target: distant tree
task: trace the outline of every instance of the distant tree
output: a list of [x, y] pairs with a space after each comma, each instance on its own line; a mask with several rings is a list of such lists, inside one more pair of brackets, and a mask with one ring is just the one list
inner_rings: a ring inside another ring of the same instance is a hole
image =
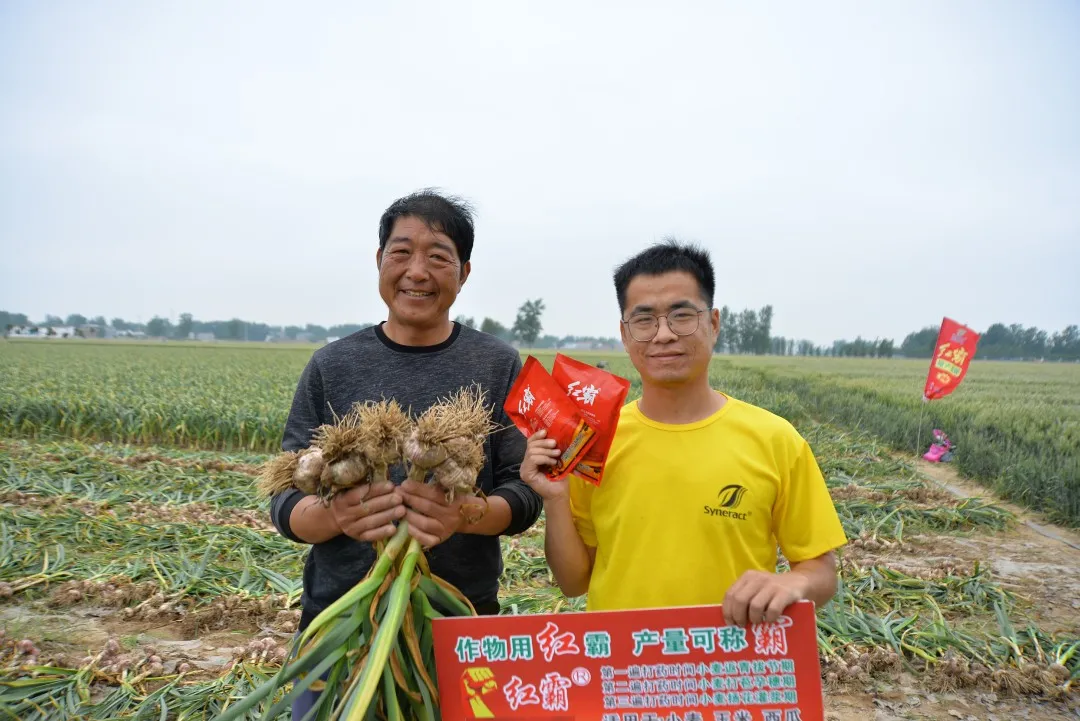
[[64, 325], [63, 319], [57, 316], [47, 314], [44, 321], [41, 325], [52, 327]]
[[906, 357], [921, 358], [930, 358], [933, 353], [934, 345], [938, 336], [939, 328], [932, 326], [928, 326], [916, 332], [910, 333], [906, 336], [900, 347], [900, 353]]
[[769, 350], [771, 331], [771, 324], [773, 313], [773, 306], [767, 305], [762, 308], [758, 314], [758, 320], [756, 332], [754, 336], [753, 351], [758, 354], [767, 354]]
[[996, 323], [990, 326], [981, 336], [979, 344], [984, 354], [988, 353], [990, 349], [999, 348], [1004, 349], [1012, 345], [1013, 341], [1010, 330], [1004, 324]]
[[1071, 360], [1080, 359], [1080, 328], [1076, 325], [1069, 325], [1062, 332], [1053, 334], [1050, 351], [1051, 356], [1060, 359], [1069, 359]]
[[735, 354], [739, 353], [741, 348], [742, 330], [740, 325], [741, 321], [741, 314], [729, 311], [729, 331], [725, 339], [725, 345], [728, 353]]
[[1047, 332], [1034, 327], [1026, 328], [1023, 334], [1023, 341], [1022, 346], [1024, 350], [1024, 357], [1036, 359], [1043, 358], [1046, 354], [1049, 339]]
[[[234, 318], [225, 324], [223, 337], [227, 339], [238, 340], [244, 339], [245, 323], [242, 319]], [[300, 328], [293, 327], [296, 331]], [[294, 335], [290, 337], [295, 337], [295, 333]]]
[[0, 311], [0, 325], [6, 327], [11, 326], [12, 328], [30, 325], [28, 318], [25, 314], [17, 313], [10, 313], [6, 311]]
[[270, 333], [270, 326], [264, 323], [257, 323], [245, 322], [243, 333], [244, 339], [248, 341], [259, 342], [264, 342]]
[[74, 326], [79, 326], [87, 324], [87, 319], [85, 316], [75, 313], [77, 314], [70, 314], [65, 321], [65, 325]]
[[371, 327], [371, 323], [363, 323], [359, 324], [348, 324], [333, 326], [328, 329], [327, 336], [341, 338], [348, 336], [367, 328]]
[[714, 350], [719, 353], [725, 353], [730, 352], [730, 341], [734, 329], [731, 310], [725, 305], [720, 310], [720, 328]]
[[554, 349], [559, 347], [559, 338], [552, 335], [545, 335], [536, 339], [532, 345], [533, 348], [538, 349]]
[[182, 313], [180, 317], [175, 329], [175, 337], [179, 339], [186, 339], [194, 331], [194, 321], [192, 313]]
[[533, 344], [542, 331], [541, 317], [544, 309], [543, 299], [526, 300], [518, 310], [518, 314], [511, 332], [527, 345]]
[[990, 326], [980, 338], [977, 353], [979, 357], [989, 359], [1015, 359], [1028, 357], [1032, 349], [1026, 347], [1035, 340], [1037, 332], [1027, 333], [1021, 324], [1011, 324], [1007, 326], [999, 322]]
[[472, 317], [467, 317], [463, 315], [458, 315], [455, 319], [456, 322], [467, 327], [472, 328], [476, 327], [475, 323], [475, 319]]
[[147, 335], [154, 337], [165, 338], [171, 335], [172, 324], [167, 318], [163, 318], [158, 316], [154, 316], [147, 325]]
[[485, 317], [481, 324], [480, 331], [501, 338], [505, 339], [509, 337], [509, 332], [507, 328], [497, 321], [489, 317]]
[[758, 319], [756, 311], [749, 309], [744, 309], [739, 315], [737, 324], [738, 336], [736, 347], [736, 352], [741, 353], [754, 353], [755, 341], [758, 334]]
[[544, 304], [542, 299], [528, 300], [519, 307], [517, 316], [511, 331], [515, 337], [519, 338], [527, 345], [533, 344], [542, 331], [541, 317], [544, 309]]

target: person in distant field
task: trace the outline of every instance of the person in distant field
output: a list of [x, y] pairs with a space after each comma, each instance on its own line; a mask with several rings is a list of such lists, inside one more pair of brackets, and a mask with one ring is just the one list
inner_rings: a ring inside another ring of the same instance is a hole
[[[506, 397], [523, 365], [518, 352], [504, 341], [450, 320], [450, 309], [470, 273], [475, 229], [470, 209], [463, 202], [425, 190], [393, 202], [380, 219], [376, 258], [379, 292], [388, 309], [387, 321], [328, 344], [315, 352], [300, 377], [284, 431], [282, 450], [293, 451], [309, 447], [315, 428], [345, 414], [355, 402], [394, 399], [415, 416], [462, 387], [479, 383], [499, 425], [504, 428], [485, 439], [485, 463], [476, 483], [487, 499], [467, 498], [468, 504], [487, 503], [482, 519], [470, 524], [460, 514], [461, 497], [449, 504], [437, 486], [406, 481], [401, 466], [391, 469], [391, 482], [369, 488], [366, 484], [337, 495], [326, 508], [318, 498], [293, 489], [274, 496], [271, 502], [271, 521], [282, 535], [310, 546], [304, 570], [300, 632], [312, 619], [364, 577], [376, 559], [373, 543], [392, 537], [397, 522], [407, 519], [410, 534], [426, 548], [431, 571], [460, 589], [480, 614], [499, 614], [498, 588], [503, 566], [499, 536], [521, 534], [535, 523], [542, 508], [541, 498], [519, 478], [526, 439], [512, 425], [502, 408]], [[302, 718], [318, 695], [308, 691], [294, 702], [293, 717]]]
[[[614, 278], [621, 319], [621, 338], [642, 382], [641, 398], [623, 407], [599, 488], [576, 476], [554, 483], [543, 474], [560, 452], [542, 431], [530, 437], [520, 477], [544, 499], [547, 561], [561, 590], [570, 598], [588, 593], [587, 610], [603, 610], [721, 604], [726, 622], [741, 625], [776, 621], [788, 605], [803, 599], [822, 605], [836, 593], [836, 550], [847, 540], [810, 446], [785, 419], [712, 388], [709, 377], [710, 358], [720, 329], [718, 310], [712, 306], [716, 276], [706, 251], [670, 240], [643, 251], [617, 269]], [[778, 545], [792, 566], [790, 572], [776, 573]]]

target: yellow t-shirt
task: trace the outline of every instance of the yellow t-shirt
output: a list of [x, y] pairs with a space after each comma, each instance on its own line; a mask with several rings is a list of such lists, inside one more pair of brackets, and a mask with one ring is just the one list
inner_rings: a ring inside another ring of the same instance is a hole
[[586, 602], [588, 611], [718, 604], [744, 570], [776, 571], [778, 545], [790, 563], [811, 559], [845, 544], [847, 540], [811, 448], [789, 422], [763, 409], [727, 396], [726, 404], [712, 416], [692, 424], [670, 425], [651, 421], [640, 412], [636, 401], [623, 407], [599, 488], [577, 477], [570, 477], [570, 501], [575, 523], [585, 543], [597, 549]]

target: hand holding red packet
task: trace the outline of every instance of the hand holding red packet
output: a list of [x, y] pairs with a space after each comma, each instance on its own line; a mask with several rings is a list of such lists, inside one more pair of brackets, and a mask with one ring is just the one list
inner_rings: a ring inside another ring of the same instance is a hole
[[543, 429], [547, 431], [547, 438], [555, 440], [556, 447], [563, 452], [555, 465], [546, 471], [546, 475], [553, 480], [561, 480], [571, 473], [598, 438], [594, 430], [588, 423], [572, 399], [568, 397], [543, 366], [533, 357], [529, 355], [504, 404], [504, 409], [517, 428], [528, 437]]
[[573, 470], [574, 474], [596, 485], [600, 483], [621, 410], [630, 387], [630, 381], [593, 366], [558, 353], [553, 364], [552, 377], [574, 402], [586, 421], [595, 431], [597, 438]]

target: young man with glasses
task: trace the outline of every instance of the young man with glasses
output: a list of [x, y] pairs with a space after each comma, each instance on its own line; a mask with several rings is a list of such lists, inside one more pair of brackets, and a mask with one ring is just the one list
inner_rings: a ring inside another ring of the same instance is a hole
[[[542, 431], [530, 438], [520, 476], [545, 500], [547, 561], [562, 591], [571, 598], [588, 592], [588, 611], [723, 603], [726, 622], [741, 625], [775, 621], [789, 604], [805, 599], [823, 605], [836, 591], [836, 549], [847, 541], [810, 446], [785, 419], [711, 388], [709, 374], [710, 359], [719, 331], [719, 313], [713, 306], [715, 275], [707, 252], [671, 241], [647, 249], [622, 265], [615, 274], [623, 343], [642, 380], [641, 398], [624, 406], [599, 488], [575, 476], [552, 483], [542, 472], [560, 453]], [[776, 573], [778, 546], [792, 566], [788, 573]]]

